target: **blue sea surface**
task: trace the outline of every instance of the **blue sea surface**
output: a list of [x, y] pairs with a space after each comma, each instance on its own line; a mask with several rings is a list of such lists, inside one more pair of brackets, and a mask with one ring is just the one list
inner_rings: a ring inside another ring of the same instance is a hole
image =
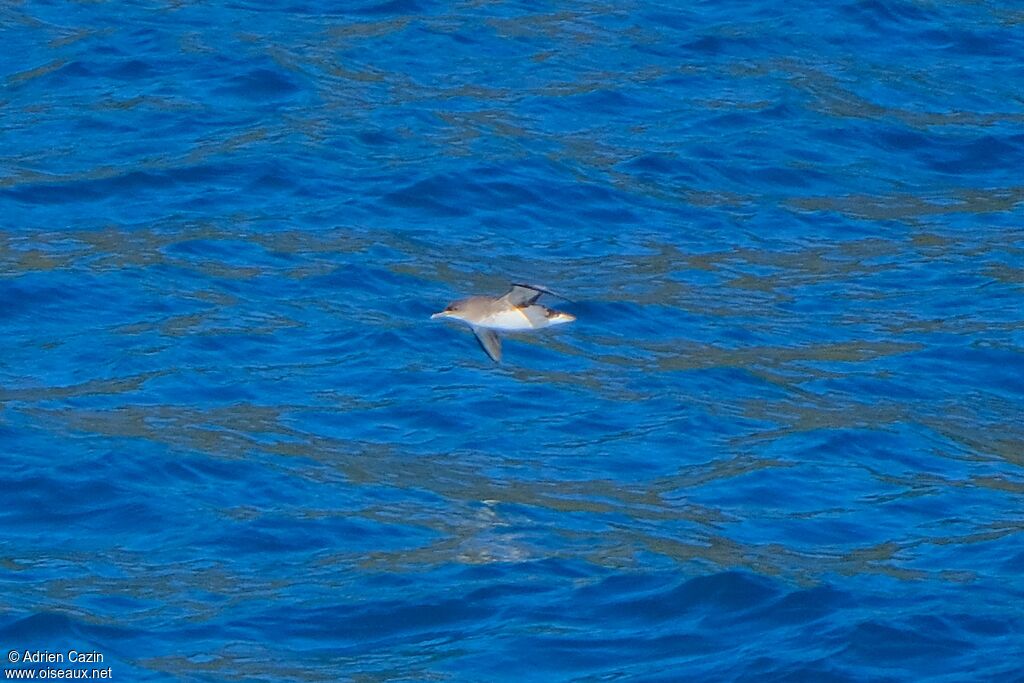
[[[104, 668], [118, 681], [1024, 681], [1024, 11], [1018, 3], [916, 0], [621, 2], [366, 0], [343, 2], [23, 1], [0, 5], [0, 629], [5, 679], [23, 670]], [[542, 283], [573, 301], [545, 300], [579, 319], [570, 325], [505, 339], [503, 363], [492, 363], [467, 327], [429, 319], [456, 298], [505, 292], [509, 282]], [[102, 664], [24, 662], [27, 653], [100, 652]]]

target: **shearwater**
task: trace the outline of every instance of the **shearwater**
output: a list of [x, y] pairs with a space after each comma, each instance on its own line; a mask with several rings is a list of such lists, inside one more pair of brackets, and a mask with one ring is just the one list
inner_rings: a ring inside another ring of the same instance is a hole
[[481, 346], [492, 360], [499, 363], [502, 355], [501, 340], [497, 332], [511, 331], [516, 332], [535, 330], [575, 321], [575, 315], [553, 310], [536, 303], [537, 299], [544, 294], [567, 300], [544, 287], [513, 282], [511, 289], [503, 295], [495, 297], [485, 296], [474, 296], [454, 302], [440, 312], [433, 314], [431, 318], [450, 318], [467, 323], [473, 330]]

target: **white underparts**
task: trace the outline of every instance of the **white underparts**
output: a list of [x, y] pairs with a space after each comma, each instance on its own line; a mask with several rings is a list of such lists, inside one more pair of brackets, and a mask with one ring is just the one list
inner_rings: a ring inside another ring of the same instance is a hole
[[570, 322], [576, 318], [568, 314], [550, 310], [538, 305], [519, 308], [512, 308], [491, 314], [475, 322], [477, 326], [496, 330], [511, 331], [520, 331], [544, 328], [553, 325]]

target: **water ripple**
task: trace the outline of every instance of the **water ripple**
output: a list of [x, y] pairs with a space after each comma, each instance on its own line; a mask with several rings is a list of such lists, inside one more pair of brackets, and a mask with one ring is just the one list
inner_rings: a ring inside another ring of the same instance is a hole
[[[51, 6], [34, 1], [0, 9], [0, 27], [12, 57], [0, 71], [6, 116], [0, 170], [0, 428], [8, 490], [0, 517], [0, 638], [13, 649], [99, 650], [120, 679], [465, 680], [1010, 680], [1020, 675], [1024, 520], [1020, 408], [1024, 392], [1024, 257], [1019, 12], [983, 4], [932, 5], [893, 0], [788, 6], [730, 3], [679, 8], [648, 2], [557, 6], [375, 0], [341, 8], [263, 3]], [[468, 330], [429, 322], [440, 305], [471, 292], [502, 293], [510, 280], [544, 283], [569, 296], [577, 322], [549, 334], [508, 338], [502, 366], [484, 357]]]

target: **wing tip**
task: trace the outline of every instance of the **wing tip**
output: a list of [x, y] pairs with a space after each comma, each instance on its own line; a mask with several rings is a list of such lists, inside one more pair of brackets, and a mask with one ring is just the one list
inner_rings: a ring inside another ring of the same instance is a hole
[[490, 330], [474, 328], [475, 335], [480, 345], [487, 355], [496, 363], [501, 363], [502, 353], [501, 339], [496, 333]]
[[570, 299], [557, 293], [546, 287], [538, 285], [518, 282], [511, 282], [510, 285], [513, 289], [517, 287], [523, 288], [549, 295], [570, 303], [576, 303]]

